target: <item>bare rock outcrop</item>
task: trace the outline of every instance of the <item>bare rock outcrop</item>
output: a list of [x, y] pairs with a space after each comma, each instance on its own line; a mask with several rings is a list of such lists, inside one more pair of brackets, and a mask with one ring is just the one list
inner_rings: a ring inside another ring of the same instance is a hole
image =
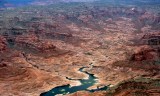
[[0, 36], [0, 52], [2, 52], [6, 50], [7, 50], [7, 44], [6, 39], [2, 36]]
[[141, 46], [141, 47], [137, 49], [133, 55], [132, 54], [131, 60], [137, 61], [150, 60], [157, 60], [159, 56], [159, 55], [156, 49], [154, 49], [148, 46]]

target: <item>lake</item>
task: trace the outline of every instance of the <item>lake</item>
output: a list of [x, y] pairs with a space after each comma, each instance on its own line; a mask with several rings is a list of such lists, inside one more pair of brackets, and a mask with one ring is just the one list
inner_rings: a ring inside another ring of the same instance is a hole
[[[88, 79], [78, 79], [76, 80], [80, 81], [81, 85], [77, 86], [75, 86], [71, 87], [70, 84], [62, 86], [59, 86], [54, 88], [47, 92], [45, 92], [39, 95], [42, 96], [54, 96], [60, 94], [64, 94], [62, 95], [69, 94], [79, 91], [87, 91], [91, 92], [100, 91], [107, 90], [108, 86], [101, 86], [101, 88], [94, 89], [90, 90], [88, 88], [96, 84], [97, 82], [97, 80], [98, 78], [94, 76], [94, 75], [87, 72], [82, 69], [87, 68], [89, 67], [83, 67], [79, 69], [79, 71], [84, 73], [88, 75], [89, 76]], [[66, 79], [71, 80], [75, 80], [77, 79], [73, 79], [66, 77]]]

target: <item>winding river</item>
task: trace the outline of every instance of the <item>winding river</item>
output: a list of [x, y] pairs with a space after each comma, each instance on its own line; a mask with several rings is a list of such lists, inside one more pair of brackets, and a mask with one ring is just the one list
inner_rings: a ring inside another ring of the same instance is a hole
[[[62, 95], [69, 94], [79, 91], [86, 91], [93, 92], [102, 90], [106, 90], [107, 88], [107, 86], [103, 86], [103, 87], [91, 90], [87, 89], [97, 83], [97, 79], [99, 79], [93, 75], [95, 74], [91, 74], [85, 71], [84, 72], [84, 68], [90, 68], [88, 67], [83, 67], [79, 69], [79, 71], [84, 73], [88, 75], [88, 79], [73, 79], [66, 77], [66, 79], [71, 80], [79, 80], [81, 84], [82, 85], [76, 86], [72, 86], [71, 88], [70, 84], [62, 86], [59, 86], [54, 88], [47, 92], [41, 93], [40, 96], [54, 96], [60, 94], [64, 94]], [[91, 67], [93, 67], [93, 64], [90, 64]]]

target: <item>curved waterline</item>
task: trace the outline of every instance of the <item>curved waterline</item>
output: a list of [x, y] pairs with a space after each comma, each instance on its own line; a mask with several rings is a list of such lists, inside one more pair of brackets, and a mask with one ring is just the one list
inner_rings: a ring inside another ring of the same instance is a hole
[[[90, 68], [88, 67], [83, 67], [79, 69], [79, 71], [84, 73], [88, 75], [88, 79], [74, 79], [66, 77], [66, 79], [71, 80], [76, 80], [80, 81], [81, 85], [77, 86], [72, 86], [71, 88], [70, 84], [62, 86], [59, 86], [54, 88], [47, 92], [41, 93], [40, 96], [54, 96], [60, 94], [64, 94], [62, 95], [69, 94], [79, 91], [86, 91], [93, 92], [103, 90], [105, 90], [109, 87], [105, 86], [104, 86], [100, 88], [89, 90], [88, 88], [96, 84], [97, 83], [97, 79], [99, 79], [93, 75], [95, 74], [91, 74], [83, 70], [85, 68]], [[90, 64], [91, 68], [93, 67], [93, 64]]]

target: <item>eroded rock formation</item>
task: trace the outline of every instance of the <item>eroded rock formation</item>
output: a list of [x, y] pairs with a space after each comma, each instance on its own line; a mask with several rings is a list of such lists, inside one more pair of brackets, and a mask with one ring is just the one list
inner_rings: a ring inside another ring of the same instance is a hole
[[150, 60], [158, 60], [159, 56], [158, 50], [155, 49], [150, 47], [151, 46], [143, 46], [139, 48], [135, 51], [135, 52], [131, 58], [131, 60], [137, 61]]
[[[71, 6], [66, 5], [66, 8], [61, 7], [56, 9], [54, 6], [47, 7], [43, 6], [45, 10], [35, 7], [27, 9], [23, 8], [21, 10], [15, 9], [11, 12], [6, 12], [9, 10], [4, 10], [4, 12], [0, 13], [0, 22], [4, 24], [0, 24], [0, 96], [36, 96], [57, 86], [60, 86], [68, 84], [74, 85], [78, 85], [79, 83], [67, 80], [66, 77], [70, 78], [79, 79], [86, 78], [86, 75], [78, 72], [77, 70], [83, 66], [89, 66], [89, 64], [94, 64], [93, 68], [87, 68], [84, 70], [95, 75], [98, 79], [98, 83], [94, 87], [101, 85], [117, 85], [118, 83], [131, 78], [135, 78], [140, 77], [156, 79], [160, 77], [159, 74], [160, 67], [159, 62], [160, 54], [159, 45], [152, 46], [147, 43], [136, 43], [141, 41], [145, 34], [156, 32], [159, 34], [159, 29], [154, 27], [159, 25], [159, 16], [155, 13], [150, 12], [150, 11], [140, 7], [109, 7], [105, 5], [101, 6], [97, 5], [88, 6], [81, 4], [83, 5]], [[116, 91], [114, 96], [118, 96], [120, 95], [125, 96], [127, 95], [132, 96], [132, 93], [139, 92], [136, 86], [145, 87], [151, 85], [145, 82], [143, 83], [128, 82], [119, 86]], [[109, 93], [99, 91], [101, 92], [90, 93], [88, 92], [79, 92], [70, 95], [77, 96], [90, 96], [97, 94], [96, 96], [104, 96]], [[158, 95], [157, 91], [148, 89], [139, 91], [144, 92], [150, 95], [152, 92]], [[130, 90], [127, 86], [131, 84], [134, 90]]]
[[6, 50], [7, 48], [7, 44], [6, 39], [2, 36], [0, 36], [0, 52], [2, 52]]

